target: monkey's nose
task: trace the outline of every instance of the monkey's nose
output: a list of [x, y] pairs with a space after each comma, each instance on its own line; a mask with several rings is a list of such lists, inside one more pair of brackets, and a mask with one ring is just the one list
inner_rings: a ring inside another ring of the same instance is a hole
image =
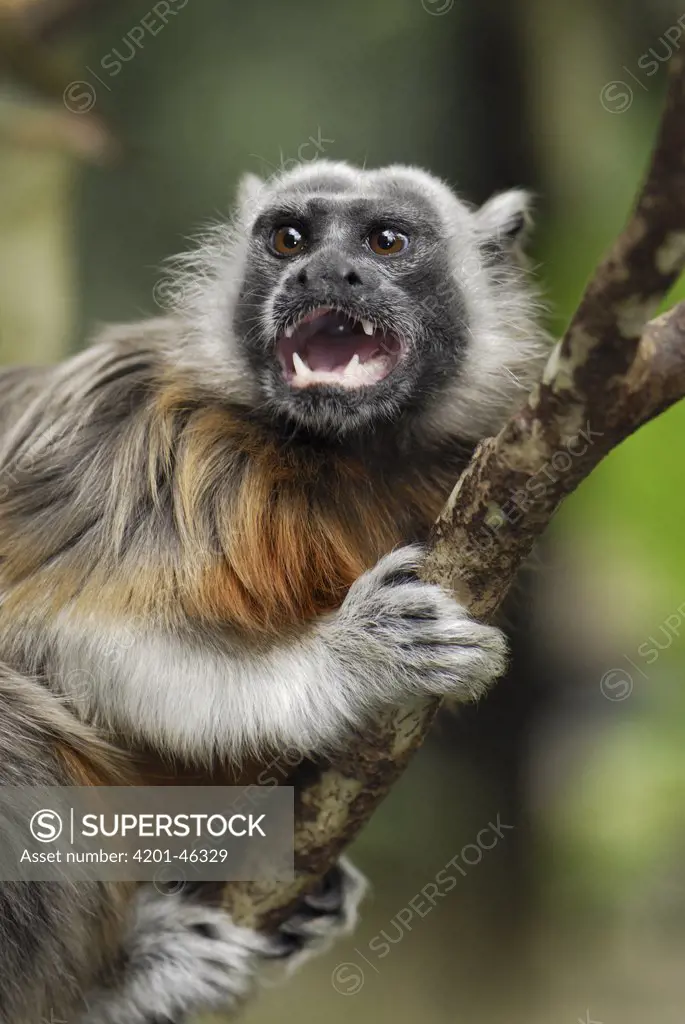
[[325, 286], [337, 288], [355, 288], [363, 285], [364, 281], [359, 269], [349, 260], [338, 255], [330, 255], [316, 259], [299, 270], [296, 276], [296, 283], [302, 287], [310, 287]]

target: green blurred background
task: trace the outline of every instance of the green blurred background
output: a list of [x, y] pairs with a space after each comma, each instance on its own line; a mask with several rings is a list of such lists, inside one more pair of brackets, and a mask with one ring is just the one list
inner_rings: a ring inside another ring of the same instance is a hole
[[[534, 253], [556, 333], [562, 328], [592, 267], [622, 224], [647, 158], [665, 89], [667, 57], [685, 43], [685, 4], [647, 0], [354, 0], [328, 5], [312, 0], [170, 0], [166, 3], [77, 0], [0, 0], [0, 350], [3, 361], [50, 361], [78, 348], [99, 323], [159, 313], [162, 262], [203, 222], [229, 214], [236, 181], [244, 169], [264, 174], [317, 154], [376, 165], [399, 160], [427, 166], [476, 202], [507, 186], [525, 185], [539, 196]], [[509, 678], [477, 707], [443, 717], [435, 734], [352, 852], [375, 884], [357, 935], [283, 985], [267, 989], [245, 1014], [249, 1024], [358, 1020], [360, 1024], [462, 1024], [684, 1023], [685, 1017], [685, 648], [684, 405], [652, 424], [610, 457], [566, 504], [525, 574], [508, 618], [516, 654]], [[432, 906], [418, 895], [456, 856], [455, 884]], [[486, 852], [471, 845], [500, 814], [501, 838]]]

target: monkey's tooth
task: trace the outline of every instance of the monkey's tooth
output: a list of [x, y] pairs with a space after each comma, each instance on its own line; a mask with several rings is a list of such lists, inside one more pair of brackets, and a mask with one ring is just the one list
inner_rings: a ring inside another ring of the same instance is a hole
[[360, 364], [360, 358], [358, 353], [355, 353], [347, 365], [344, 371], [345, 376], [349, 374], [354, 372]]
[[289, 339], [292, 338], [295, 329], [294, 326], [290, 326], [285, 329], [285, 337]]
[[374, 328], [372, 323], [367, 320], [360, 320], [365, 334], [369, 336], [373, 336], [374, 332]]
[[297, 352], [293, 352], [293, 365], [297, 375], [305, 378], [311, 376], [311, 369], [306, 365]]

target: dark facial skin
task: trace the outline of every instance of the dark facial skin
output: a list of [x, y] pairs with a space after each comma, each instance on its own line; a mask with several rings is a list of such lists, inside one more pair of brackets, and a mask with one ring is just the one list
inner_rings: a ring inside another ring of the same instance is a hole
[[[277, 203], [260, 214], [253, 228], [244, 280], [234, 322], [237, 338], [263, 395], [267, 414], [317, 435], [340, 437], [363, 433], [402, 416], [417, 413], [457, 374], [466, 339], [465, 304], [450, 272], [444, 227], [425, 197], [409, 189], [364, 199], [353, 191], [343, 194], [338, 182], [319, 184], [336, 195], [282, 193]], [[355, 388], [323, 382], [296, 388], [283, 369], [283, 349], [286, 345], [288, 367], [292, 367], [291, 355], [284, 338], [285, 329], [322, 306], [342, 311], [358, 323], [365, 318], [374, 324], [381, 349], [392, 353], [392, 367], [384, 378]], [[382, 248], [398, 248], [397, 254], [383, 254]]]

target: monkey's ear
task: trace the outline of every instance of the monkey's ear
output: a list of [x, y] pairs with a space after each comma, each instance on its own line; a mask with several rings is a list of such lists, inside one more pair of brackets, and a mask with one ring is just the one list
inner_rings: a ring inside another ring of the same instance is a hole
[[526, 191], [514, 189], [494, 196], [476, 211], [477, 226], [483, 242], [496, 246], [505, 254], [521, 251], [526, 240], [532, 224], [530, 209], [532, 204], [531, 196]]
[[236, 198], [238, 207], [244, 215], [250, 216], [254, 214], [260, 200], [260, 196], [265, 184], [263, 180], [253, 173], [245, 172], [239, 181]]

